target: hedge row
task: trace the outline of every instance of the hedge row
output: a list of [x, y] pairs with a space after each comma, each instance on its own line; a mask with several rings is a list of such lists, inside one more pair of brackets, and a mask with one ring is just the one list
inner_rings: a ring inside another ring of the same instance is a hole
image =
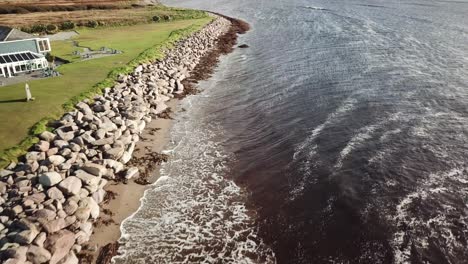
[[120, 7], [112, 5], [81, 5], [59, 6], [39, 6], [19, 5], [15, 6], [9, 5], [0, 5], [0, 14], [22, 14], [38, 12], [47, 12], [68, 11], [91, 10], [95, 10], [99, 9], [100, 10], [119, 9]]

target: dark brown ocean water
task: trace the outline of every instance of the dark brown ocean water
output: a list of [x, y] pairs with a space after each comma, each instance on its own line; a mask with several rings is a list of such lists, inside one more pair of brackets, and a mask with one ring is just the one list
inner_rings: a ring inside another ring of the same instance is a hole
[[170, 5], [205, 9], [240, 18], [250, 23], [253, 29], [239, 38], [239, 44], [249, 44], [249, 49], [239, 49], [223, 58], [213, 78], [200, 84], [203, 93], [188, 98], [182, 103], [186, 111], [177, 115], [168, 152], [172, 159], [163, 166], [162, 177], [145, 195], [142, 208], [122, 225], [125, 254], [117, 263], [458, 263], [468, 262], [468, 1], [393, 0], [389, 1], [357, 0], [312, 1], [248, 0], [190, 0], [186, 1], [166, 1]]

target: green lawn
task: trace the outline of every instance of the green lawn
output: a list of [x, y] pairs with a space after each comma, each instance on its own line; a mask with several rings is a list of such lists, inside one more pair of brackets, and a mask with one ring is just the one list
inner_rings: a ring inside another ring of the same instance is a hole
[[64, 112], [63, 104], [80, 94], [90, 90], [98, 83], [107, 78], [112, 70], [123, 67], [127, 65], [134, 66], [137, 58], [146, 58], [149, 53], [154, 58], [155, 53], [162, 54], [160, 48], [155, 50], [154, 47], [161, 47], [174, 38], [170, 33], [177, 30], [200, 28], [212, 19], [208, 18], [181, 20], [164, 23], [157, 23], [128, 26], [91, 29], [79, 29], [80, 35], [73, 40], [79, 41], [79, 45], [98, 49], [103, 46], [123, 51], [121, 54], [84, 61], [78, 61], [70, 53], [75, 49], [69, 41], [57, 41], [52, 43], [53, 55], [66, 58], [75, 62], [63, 65], [57, 69], [63, 76], [29, 82], [32, 94], [37, 100], [28, 103], [17, 101], [25, 98], [24, 84], [0, 87], [0, 152], [4, 150], [15, 146], [28, 136], [31, 127], [43, 118], [48, 117], [58, 118]]

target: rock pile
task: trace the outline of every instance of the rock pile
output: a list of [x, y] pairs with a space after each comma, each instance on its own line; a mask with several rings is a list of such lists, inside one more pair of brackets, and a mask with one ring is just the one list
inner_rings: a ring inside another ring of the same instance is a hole
[[229, 29], [230, 22], [223, 18], [218, 18], [203, 29], [186, 39], [179, 42], [174, 49], [168, 51], [164, 59], [151, 64], [140, 65], [129, 76], [120, 76], [118, 82], [114, 87], [105, 89], [102, 95], [96, 96], [92, 101], [86, 100], [77, 104], [75, 110], [66, 114], [52, 125], [56, 128], [53, 132], [45, 132], [40, 135], [41, 140], [24, 157], [23, 161], [0, 171], [0, 259], [2, 263], [57, 263], [66, 264], [79, 263], [76, 255], [81, 249], [81, 245], [88, 241], [93, 231], [93, 223], [100, 215], [100, 204], [107, 194], [103, 187], [118, 174], [130, 179], [137, 173], [137, 168], [125, 166], [130, 160], [141, 133], [149, 122], [168, 107], [165, 103], [179, 93], [185, 92], [182, 80], [188, 78], [200, 59], [215, 46], [217, 39]]

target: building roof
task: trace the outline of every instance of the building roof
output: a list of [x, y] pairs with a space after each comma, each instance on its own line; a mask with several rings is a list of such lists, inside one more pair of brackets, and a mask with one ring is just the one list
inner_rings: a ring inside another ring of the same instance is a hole
[[4, 26], [0, 26], [0, 42], [4, 41], [8, 41], [19, 40], [35, 38], [35, 36], [31, 34], [27, 33], [17, 29]]
[[6, 40], [9, 41], [17, 40], [21, 40], [35, 38], [36, 36], [30, 34], [19, 30], [17, 29], [12, 29], [9, 34]]
[[12, 28], [4, 26], [0, 26], [0, 41], [6, 41], [7, 39], [7, 38], [12, 30]]
[[9, 41], [4, 42], [0, 42], [0, 54], [10, 53], [23, 52], [29, 51], [37, 53], [41, 53], [40, 52], [37, 45], [37, 40], [35, 39], [29, 39], [25, 40]]
[[17, 62], [28, 61], [41, 58], [45, 56], [38, 54], [37, 54], [30, 52], [22, 52], [20, 53], [16, 53], [6, 54], [0, 55], [0, 64], [13, 63]]

